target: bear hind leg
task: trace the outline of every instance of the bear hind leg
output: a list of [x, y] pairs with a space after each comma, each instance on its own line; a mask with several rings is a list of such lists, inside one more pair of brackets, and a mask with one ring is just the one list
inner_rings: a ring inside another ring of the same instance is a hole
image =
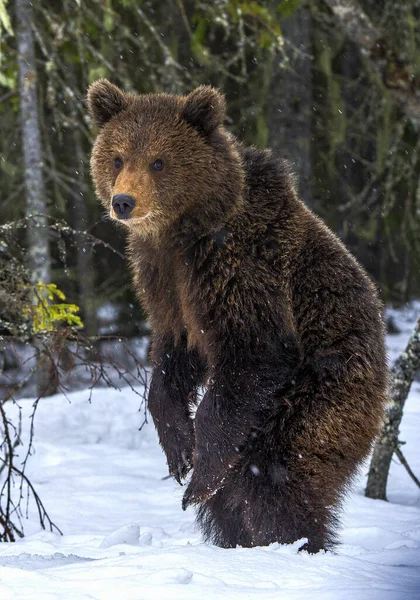
[[336, 502], [329, 501], [324, 494], [317, 491], [323, 489], [315, 475], [309, 478], [300, 473], [293, 473], [283, 462], [268, 465], [268, 468], [257, 470], [254, 463], [244, 479], [247, 489], [243, 497], [244, 522], [250, 536], [252, 546], [267, 545], [273, 543], [290, 544], [306, 537], [307, 541], [300, 549], [312, 553], [331, 548], [335, 542], [335, 531], [337, 526], [336, 509]]
[[231, 474], [224, 487], [200, 506], [197, 519], [206, 540], [224, 548], [264, 546], [274, 543], [290, 544], [305, 537], [308, 541], [299, 549], [312, 553], [331, 548], [335, 542], [335, 531], [337, 524], [335, 509], [324, 495], [316, 492], [320, 488], [316, 477], [306, 478], [302, 474], [289, 472], [284, 464], [276, 463], [261, 469], [257, 467], [256, 461], [246, 461], [247, 465]]
[[233, 506], [230, 502], [230, 485], [221, 489], [201, 505], [198, 510], [197, 517], [197, 522], [203, 534], [205, 540], [223, 548], [234, 548], [238, 546], [248, 547], [252, 546], [250, 535], [244, 523], [243, 512], [240, 507]]

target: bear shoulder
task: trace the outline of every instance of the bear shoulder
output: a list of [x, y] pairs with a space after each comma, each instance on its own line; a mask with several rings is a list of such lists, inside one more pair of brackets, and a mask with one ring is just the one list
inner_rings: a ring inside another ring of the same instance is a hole
[[257, 194], [260, 200], [270, 201], [270, 199], [278, 204], [280, 200], [294, 200], [297, 198], [295, 188], [295, 177], [292, 170], [291, 164], [286, 160], [278, 157], [269, 149], [260, 149], [253, 146], [248, 147], [240, 147], [240, 154], [245, 174], [245, 186], [249, 196]]

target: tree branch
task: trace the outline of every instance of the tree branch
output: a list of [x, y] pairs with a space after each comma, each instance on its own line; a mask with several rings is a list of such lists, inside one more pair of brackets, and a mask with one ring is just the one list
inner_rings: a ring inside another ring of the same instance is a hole
[[405, 468], [412, 479], [416, 485], [420, 488], [420, 482], [419, 480], [413, 472], [408, 464], [408, 463], [403, 454], [400, 447], [396, 448], [395, 452], [399, 459], [401, 463]]
[[416, 126], [420, 128], [420, 90], [414, 79], [412, 66], [401, 61], [388, 45], [387, 41], [381, 32], [373, 24], [356, 0], [325, 0], [347, 35], [351, 40], [359, 46], [360, 52], [380, 78], [384, 86], [390, 89], [395, 100], [405, 114]]
[[402, 419], [404, 405], [409, 393], [414, 376], [420, 368], [420, 318], [412, 333], [406, 348], [397, 360], [391, 372], [391, 385], [389, 399], [382, 432], [375, 445], [371, 462], [365, 496], [372, 498], [386, 500], [386, 485], [393, 453], [397, 451], [399, 428]]

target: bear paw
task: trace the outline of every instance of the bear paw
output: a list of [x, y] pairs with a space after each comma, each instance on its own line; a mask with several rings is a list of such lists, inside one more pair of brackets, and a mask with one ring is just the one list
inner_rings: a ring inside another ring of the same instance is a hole
[[167, 453], [167, 459], [168, 467], [170, 475], [174, 477], [177, 482], [181, 485], [183, 485], [182, 480], [185, 478], [192, 467], [192, 449], [190, 450], [185, 447], [181, 449], [179, 447], [171, 449]]

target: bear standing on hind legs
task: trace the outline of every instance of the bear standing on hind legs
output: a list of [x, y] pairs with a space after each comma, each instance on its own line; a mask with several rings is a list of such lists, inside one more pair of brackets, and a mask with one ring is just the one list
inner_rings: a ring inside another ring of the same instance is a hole
[[[96, 191], [109, 215], [126, 229], [135, 288], [149, 315], [153, 331], [153, 373], [148, 403], [171, 473], [180, 484], [191, 468], [192, 475], [184, 495], [183, 506], [198, 505], [198, 519], [206, 538], [223, 547], [267, 545], [273, 542], [288, 543], [307, 537], [306, 550], [313, 552], [332, 546], [340, 501], [360, 462], [367, 456], [379, 427], [386, 394], [387, 372], [381, 306], [374, 288], [362, 268], [329, 229], [298, 200], [288, 168], [265, 150], [244, 147], [224, 129], [225, 103], [221, 94], [210, 87], [201, 87], [186, 96], [163, 94], [137, 95], [125, 93], [106, 80], [99, 80], [90, 87], [88, 101], [90, 113], [99, 130], [91, 162]], [[204, 385], [208, 388], [192, 419], [198, 387]]]

